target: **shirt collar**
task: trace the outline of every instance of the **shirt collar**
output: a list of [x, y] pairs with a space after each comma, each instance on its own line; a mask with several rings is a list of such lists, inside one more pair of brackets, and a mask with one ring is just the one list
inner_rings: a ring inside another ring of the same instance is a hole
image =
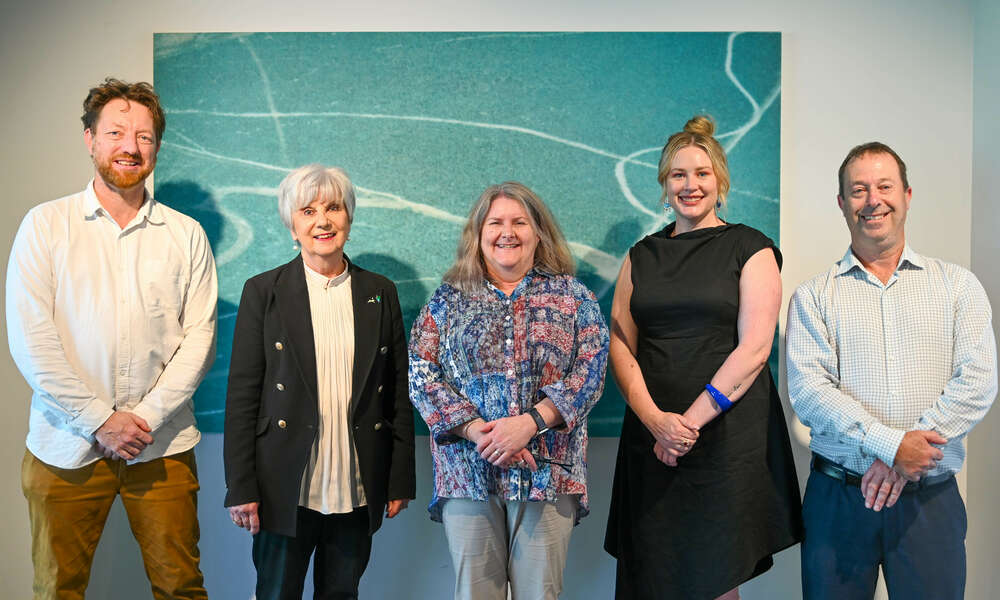
[[[913, 250], [908, 244], [904, 244], [904, 248], [896, 268], [896, 272], [907, 266], [911, 266], [918, 269], [925, 269], [925, 259]], [[866, 270], [849, 245], [844, 256], [838, 263], [837, 276], [842, 275], [849, 272], [855, 268], [864, 271]]]
[[[532, 267], [511, 293], [509, 298], [513, 299], [519, 296], [524, 292], [534, 279], [539, 277], [546, 278], [552, 276], [545, 272]], [[493, 292], [503, 300], [509, 297], [486, 278], [485, 283], [487, 289]]]
[[[144, 189], [144, 201], [137, 214], [137, 216], [149, 221], [150, 223], [159, 225], [165, 223], [163, 210], [159, 203], [155, 201], [146, 189]], [[85, 190], [84, 197], [84, 217], [88, 219], [94, 218], [107, 212], [100, 203], [95, 191], [94, 186], [95, 180], [91, 179]]]
[[327, 277], [314, 270], [307, 264], [303, 258], [303, 264], [306, 275], [307, 282], [318, 285], [324, 289], [331, 287], [339, 286], [349, 278], [350, 274], [350, 264], [345, 261], [348, 268], [345, 268], [342, 273], [332, 278]]

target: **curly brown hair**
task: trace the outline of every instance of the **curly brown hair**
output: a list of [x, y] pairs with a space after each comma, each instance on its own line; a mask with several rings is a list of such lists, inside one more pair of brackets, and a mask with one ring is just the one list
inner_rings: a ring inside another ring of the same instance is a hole
[[81, 117], [85, 130], [92, 129], [96, 124], [101, 111], [106, 104], [112, 100], [119, 98], [139, 103], [149, 109], [153, 119], [157, 144], [161, 140], [166, 124], [165, 114], [160, 103], [158, 96], [149, 83], [145, 82], [128, 83], [109, 76], [100, 84], [90, 89], [88, 94], [83, 103], [84, 113]]

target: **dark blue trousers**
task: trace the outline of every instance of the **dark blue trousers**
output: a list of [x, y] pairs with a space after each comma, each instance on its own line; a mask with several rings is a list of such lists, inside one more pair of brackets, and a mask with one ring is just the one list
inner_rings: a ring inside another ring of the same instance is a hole
[[369, 560], [372, 540], [368, 533], [369, 520], [367, 506], [356, 509], [351, 513], [325, 515], [299, 506], [297, 516], [297, 537], [288, 537], [261, 530], [253, 539], [253, 561], [257, 571], [256, 600], [301, 600], [306, 576], [311, 556], [316, 552], [313, 567], [314, 599], [335, 600], [357, 599], [359, 582]]
[[963, 600], [966, 571], [965, 539], [967, 526], [966, 511], [954, 478], [930, 487], [902, 495], [893, 507], [877, 512], [865, 508], [861, 490], [813, 470], [809, 477], [803, 504], [805, 535], [801, 550], [803, 597], [807, 600], [871, 600], [876, 587], [879, 565], [882, 569], [890, 598], [894, 600]]

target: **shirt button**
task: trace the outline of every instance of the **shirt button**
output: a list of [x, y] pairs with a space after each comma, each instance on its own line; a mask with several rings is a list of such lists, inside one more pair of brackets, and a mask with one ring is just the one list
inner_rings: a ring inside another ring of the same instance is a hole
[[506, 322], [507, 321], [511, 320], [511, 316], [510, 315], [506, 315], [505, 318]]
[[383, 385], [380, 384], [377, 388], [377, 393], [382, 393], [383, 389]]
[[283, 350], [283, 344], [279, 341], [280, 342], [275, 342], [274, 347], [279, 351]]
[[282, 383], [277, 383], [276, 385], [276, 389], [279, 391], [284, 391], [285, 387]]
[[513, 376], [514, 374], [514, 368], [513, 370], [512, 368], [507, 370], [507, 375], [509, 376]]
[[381, 422], [377, 422], [374, 426], [374, 430], [377, 431], [381, 430], [382, 428], [382, 424]]
[[508, 339], [510, 338], [506, 339], [506, 344], [507, 346], [511, 346], [512, 344], [512, 339]]
[[287, 426], [287, 422], [283, 419], [279, 419], [277, 423], [278, 427], [284, 430]]
[[386, 346], [382, 346], [380, 349], [380, 353], [383, 354], [383, 355], [387, 353], [388, 349], [388, 347]]

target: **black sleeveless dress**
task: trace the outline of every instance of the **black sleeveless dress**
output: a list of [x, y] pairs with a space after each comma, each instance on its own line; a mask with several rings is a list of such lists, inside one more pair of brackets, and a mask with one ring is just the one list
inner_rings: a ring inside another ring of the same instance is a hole
[[[626, 407], [618, 454], [605, 548], [618, 559], [616, 599], [713, 599], [772, 567], [771, 555], [802, 540], [802, 527], [799, 489], [783, 410], [769, 369], [766, 365], [743, 397], [730, 410], [703, 427], [695, 447], [673, 467], [664, 466], [653, 454], [654, 439], [632, 410]], [[743, 264], [762, 248], [772, 248], [780, 268], [781, 254], [770, 239], [753, 228], [737, 224], [696, 230], [670, 238], [674, 224], [638, 242], [630, 251], [633, 289], [630, 310], [638, 329], [637, 360], [650, 394], [660, 410], [683, 414], [738, 343], [739, 280]]]

